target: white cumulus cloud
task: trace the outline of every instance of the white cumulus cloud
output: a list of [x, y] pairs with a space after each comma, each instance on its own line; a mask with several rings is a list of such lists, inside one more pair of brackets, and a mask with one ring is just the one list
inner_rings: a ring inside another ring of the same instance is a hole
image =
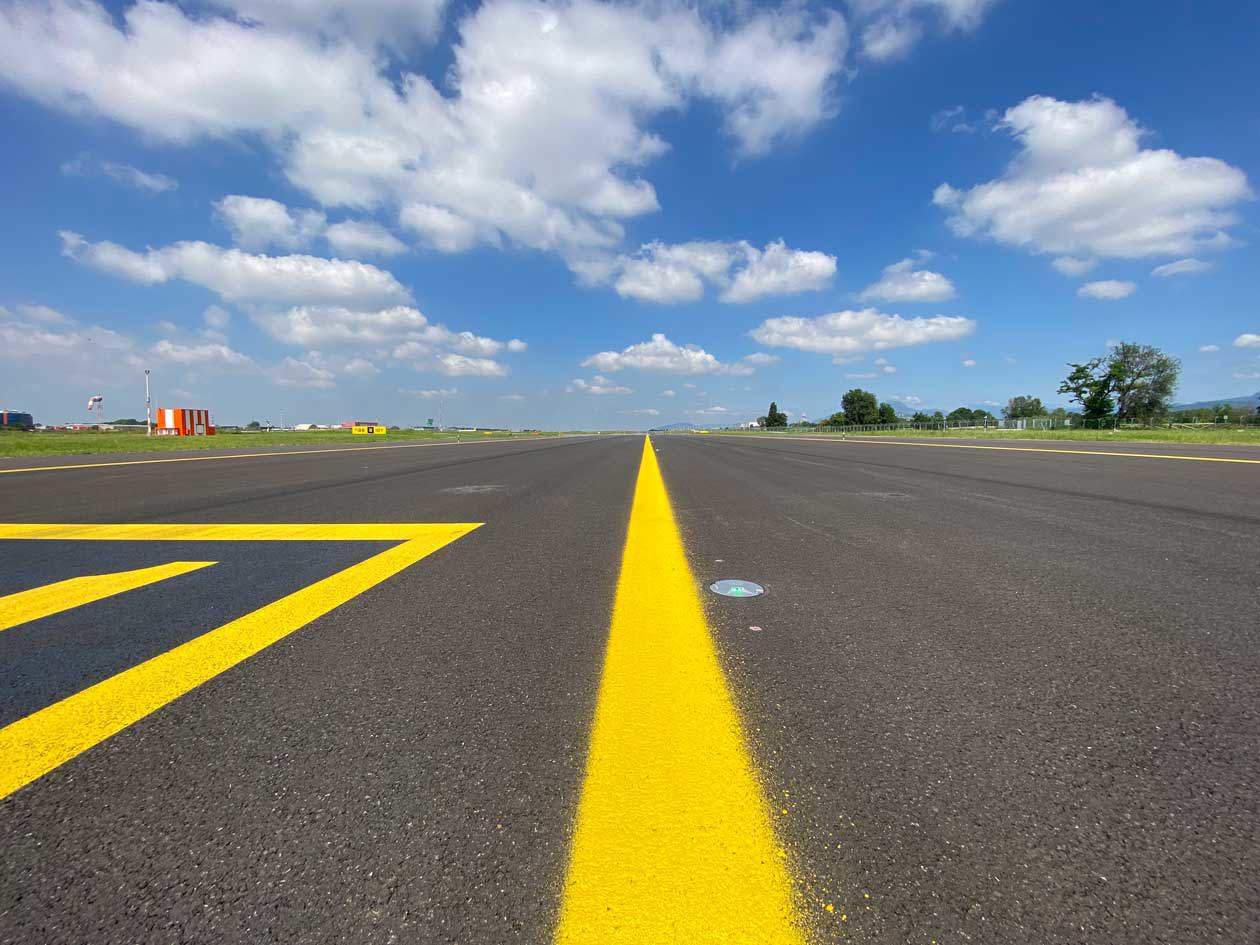
[[246, 20], [279, 29], [306, 32], [315, 37], [339, 39], [347, 35], [360, 44], [369, 46], [378, 44], [396, 53], [406, 52], [414, 44], [435, 38], [447, 5], [446, 0], [356, 0], [352, 5], [340, 0], [209, 0], [212, 5], [234, 12]]
[[108, 241], [90, 242], [72, 231], [60, 231], [64, 254], [93, 268], [143, 284], [152, 285], [178, 279], [207, 288], [229, 301], [267, 301], [294, 304], [340, 304], [368, 306], [410, 301], [410, 294], [391, 274], [370, 264], [304, 255], [271, 256], [250, 254], [238, 249], [227, 249], [200, 241], [186, 241], [139, 253]]
[[1183, 275], [1195, 275], [1210, 271], [1213, 267], [1212, 263], [1191, 257], [1158, 266], [1153, 269], [1151, 274], [1156, 277], [1165, 278]]
[[929, 29], [935, 28], [942, 31], [971, 30], [978, 26], [985, 12], [997, 0], [850, 0], [850, 9], [863, 25], [860, 33], [862, 52], [867, 58], [877, 61], [893, 60], [905, 56]]
[[252, 358], [221, 343], [211, 342], [184, 344], [168, 339], [161, 339], [152, 347], [151, 353], [160, 360], [185, 366], [209, 367], [236, 370], [252, 370], [257, 367]]
[[736, 303], [750, 302], [770, 296], [784, 296], [823, 289], [830, 285], [836, 269], [836, 257], [821, 252], [789, 249], [781, 239], [767, 245], [763, 251], [746, 244], [740, 244], [745, 260], [741, 268], [737, 268], [730, 286], [721, 294], [722, 301]]
[[679, 244], [647, 243], [635, 254], [602, 259], [587, 257], [570, 263], [583, 281], [590, 284], [610, 283], [620, 296], [656, 303], [691, 302], [703, 297], [706, 284], [719, 288], [721, 302], [746, 303], [770, 296], [790, 295], [828, 287], [836, 271], [836, 258], [822, 252], [791, 249], [780, 239], [760, 250], [746, 242], [695, 241]]
[[455, 388], [419, 389], [410, 389], [400, 388], [399, 392], [407, 395], [414, 396], [427, 400], [444, 399], [453, 397], [459, 394], [459, 390]]
[[581, 366], [611, 372], [627, 369], [682, 375], [716, 374], [743, 375], [751, 374], [754, 369], [749, 365], [724, 363], [697, 345], [678, 345], [661, 333], [654, 333], [650, 340], [628, 346], [621, 351], [606, 351], [592, 355], [581, 362]]
[[757, 352], [744, 356], [741, 360], [748, 364], [756, 366], [767, 366], [781, 362], [782, 358], [780, 356], [771, 354], [764, 352]]
[[944, 315], [908, 318], [867, 308], [862, 310], [845, 310], [812, 318], [787, 316], [768, 319], [750, 332], [751, 337], [763, 345], [833, 355], [842, 359], [869, 351], [956, 340], [966, 337], [976, 329], [976, 322], [970, 318]]
[[234, 243], [245, 250], [256, 251], [274, 248], [290, 251], [306, 248], [325, 229], [326, 219], [322, 212], [314, 210], [293, 210], [277, 200], [235, 194], [224, 197], [214, 204], [215, 212], [231, 231]]
[[650, 126], [657, 118], [703, 101], [716, 107], [724, 133], [740, 155], [764, 155], [784, 140], [803, 134], [834, 113], [848, 46], [846, 23], [838, 12], [803, 2], [768, 8], [739, 4], [717, 11], [678, 0], [591, 1], [486, 0], [460, 19], [440, 86], [392, 54], [436, 33], [441, 2], [374, 0], [348, 5], [330, 0], [218, 0], [230, 16], [153, 0], [109, 8], [93, 0], [13, 0], [0, 11], [0, 80], [19, 94], [64, 111], [112, 120], [156, 140], [185, 145], [209, 138], [262, 143], [290, 183], [325, 207], [380, 208], [388, 212], [417, 207], [404, 221], [431, 245], [447, 251], [501, 241], [566, 254], [615, 250], [623, 235], [621, 220], [658, 209], [657, 196], [643, 169], [670, 147]]
[[324, 237], [335, 253], [343, 255], [395, 256], [407, 251], [406, 245], [381, 225], [368, 221], [345, 220], [328, 226], [324, 233]]
[[1260, 348], [1260, 334], [1254, 333], [1242, 333], [1233, 341], [1234, 347], [1249, 348], [1253, 347]]
[[328, 389], [335, 386], [335, 376], [332, 371], [292, 357], [285, 357], [280, 363], [270, 368], [267, 373], [273, 383], [283, 387], [314, 389]]
[[915, 268], [917, 259], [907, 258], [884, 268], [882, 278], [862, 291], [859, 297], [862, 301], [883, 301], [895, 303], [936, 302], [947, 300], [955, 296], [955, 288], [948, 278], [937, 272]]
[[606, 377], [601, 375], [595, 375], [589, 382], [580, 378], [573, 379], [568, 390], [595, 395], [622, 395], [634, 393], [631, 388], [620, 385]]
[[1077, 291], [1078, 297], [1099, 300], [1120, 300], [1133, 294], [1137, 288], [1135, 283], [1122, 280], [1101, 280], [1084, 284]]
[[1238, 221], [1234, 207], [1252, 196], [1245, 174], [1239, 169], [1212, 157], [1185, 157], [1172, 150], [1141, 147], [1147, 133], [1114, 101], [1102, 97], [1070, 103], [1045, 96], [1033, 96], [1006, 111], [1000, 124], [1022, 147], [1001, 177], [963, 191], [944, 183], [935, 191], [934, 202], [949, 212], [948, 224], [959, 236], [982, 236], [1039, 253], [1129, 258], [1184, 254], [1231, 245], [1228, 229]]
[[1054, 259], [1051, 264], [1054, 269], [1063, 275], [1071, 277], [1081, 276], [1095, 268], [1098, 260], [1092, 259], [1085, 259], [1069, 256], [1061, 256]]
[[435, 355], [434, 369], [448, 376], [467, 376], [496, 377], [505, 376], [508, 372], [507, 366], [493, 359], [482, 357], [472, 357], [457, 353], [448, 352]]

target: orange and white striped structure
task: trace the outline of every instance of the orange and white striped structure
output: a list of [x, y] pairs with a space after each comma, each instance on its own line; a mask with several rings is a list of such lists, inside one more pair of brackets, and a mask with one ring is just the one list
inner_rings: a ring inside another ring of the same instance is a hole
[[216, 431], [211, 424], [209, 411], [204, 409], [180, 408], [164, 408], [158, 407], [156, 413], [155, 434], [172, 436], [214, 435]]

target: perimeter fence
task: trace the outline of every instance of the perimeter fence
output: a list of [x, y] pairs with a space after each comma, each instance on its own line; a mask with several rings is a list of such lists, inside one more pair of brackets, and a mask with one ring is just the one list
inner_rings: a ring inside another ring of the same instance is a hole
[[687, 432], [691, 430], [727, 429], [769, 434], [832, 433], [894, 433], [907, 431], [944, 432], [960, 430], [981, 432], [1006, 430], [1037, 431], [1098, 430], [1102, 431], [1149, 430], [1178, 430], [1207, 432], [1229, 430], [1260, 429], [1260, 415], [1223, 418], [1213, 421], [1180, 421], [1167, 418], [1104, 418], [1097, 420], [1046, 417], [1014, 419], [993, 419], [970, 421], [931, 420], [927, 421], [901, 421], [894, 423], [794, 426], [773, 428], [678, 426], [656, 432]]

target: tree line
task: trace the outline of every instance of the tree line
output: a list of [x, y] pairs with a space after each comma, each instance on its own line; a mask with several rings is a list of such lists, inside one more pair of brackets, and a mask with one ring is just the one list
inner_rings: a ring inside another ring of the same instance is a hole
[[[1046, 408], [1040, 398], [1030, 395], [1012, 396], [1001, 410], [1002, 420], [1044, 418], [1066, 423], [1070, 420], [1090, 422], [1161, 419], [1184, 420], [1214, 420], [1225, 414], [1260, 416], [1260, 404], [1254, 409], [1222, 406], [1172, 413], [1171, 406], [1181, 369], [1181, 361], [1152, 346], [1123, 342], [1114, 345], [1107, 355], [1068, 365], [1069, 372], [1057, 389], [1081, 409]], [[769, 428], [890, 424], [908, 420], [915, 423], [946, 422], [956, 424], [982, 423], [999, 419], [990, 411], [961, 406], [948, 413], [917, 411], [907, 418], [900, 416], [891, 404], [879, 401], [875, 393], [854, 387], [841, 396], [841, 409], [816, 423], [803, 420], [793, 425], [773, 401], [766, 415], [758, 419], [761, 427]]]

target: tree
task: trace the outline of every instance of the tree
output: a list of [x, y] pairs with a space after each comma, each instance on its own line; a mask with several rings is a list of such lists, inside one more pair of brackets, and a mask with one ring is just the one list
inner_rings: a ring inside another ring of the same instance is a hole
[[1068, 363], [1071, 371], [1058, 388], [1058, 393], [1071, 395], [1071, 399], [1081, 405], [1083, 417], [1086, 421], [1100, 419], [1110, 415], [1115, 405], [1111, 395], [1111, 381], [1109, 368], [1104, 368], [1104, 358], [1095, 358], [1083, 363]]
[[818, 426], [823, 427], [841, 426], [846, 424], [848, 421], [844, 413], [841, 411], [833, 414], [819, 421]]
[[1112, 391], [1116, 401], [1116, 414], [1121, 417], [1152, 417], [1166, 413], [1176, 389], [1181, 365], [1179, 360], [1152, 346], [1122, 342], [1113, 348], [1108, 363]]
[[845, 417], [850, 424], [872, 424], [879, 421], [879, 412], [875, 395], [859, 388], [854, 388], [845, 393], [842, 398], [842, 409]]
[[878, 422], [882, 424], [889, 424], [896, 423], [898, 419], [895, 409], [889, 404], [885, 402], [878, 405]]
[[146, 422], [133, 418], [121, 418], [114, 420], [108, 422], [112, 425], [141, 425]]
[[251, 420], [247, 425], [247, 429], [252, 429], [254, 430], [261, 429], [261, 423], [256, 420]]
[[949, 413], [945, 419], [951, 423], [970, 423], [974, 422], [975, 418], [972, 410], [963, 406], [962, 405]]
[[920, 410], [915, 412], [911, 417], [911, 421], [915, 423], [924, 423], [931, 422], [933, 418], [926, 413]]
[[1005, 419], [1019, 419], [1033, 417], [1040, 417], [1047, 414], [1039, 397], [1027, 396], [1016, 396], [1011, 398], [1002, 412]]
[[772, 401], [769, 407], [767, 415], [758, 420], [764, 428], [779, 428], [786, 427], [789, 419], [786, 413], [779, 411], [777, 403]]
[[1070, 394], [1073, 400], [1080, 403], [1086, 420], [1097, 420], [1115, 413], [1117, 417], [1155, 416], [1166, 413], [1176, 388], [1180, 370], [1180, 361], [1151, 346], [1123, 342], [1113, 347], [1110, 355], [1081, 363], [1068, 363], [1071, 371], [1059, 387], [1059, 393]]

